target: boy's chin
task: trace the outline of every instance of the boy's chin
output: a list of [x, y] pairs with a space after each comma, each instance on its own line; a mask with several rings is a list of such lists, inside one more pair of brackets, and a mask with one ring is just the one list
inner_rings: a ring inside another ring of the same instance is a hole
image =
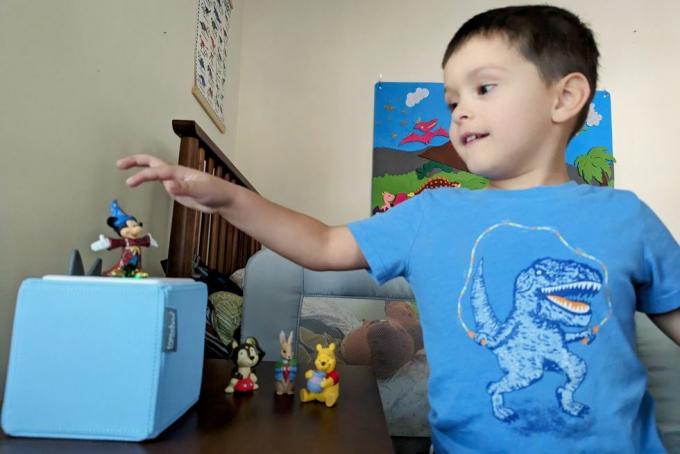
[[467, 167], [469, 172], [487, 179], [492, 180], [501, 178], [504, 173], [502, 169], [496, 168], [492, 166], [486, 165], [481, 164], [483, 163], [466, 162]]

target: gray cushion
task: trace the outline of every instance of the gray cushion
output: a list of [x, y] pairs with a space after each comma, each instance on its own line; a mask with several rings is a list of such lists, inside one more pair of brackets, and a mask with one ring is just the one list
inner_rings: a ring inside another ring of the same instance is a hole
[[279, 351], [278, 334], [281, 330], [297, 332], [302, 300], [306, 297], [327, 297], [364, 298], [368, 300], [412, 300], [414, 297], [407, 282], [402, 278], [394, 279], [381, 286], [377, 285], [365, 270], [338, 272], [329, 271], [325, 272], [312, 271], [301, 267], [269, 250], [262, 250], [249, 259], [247, 266], [244, 287], [244, 306], [241, 332], [243, 336], [255, 336], [270, 360], [277, 360]]
[[[385, 300], [413, 300], [413, 295], [408, 284], [403, 278], [395, 279], [381, 286], [377, 285], [366, 271], [328, 272], [316, 272], [305, 269], [269, 251], [262, 251], [251, 258], [247, 265], [244, 287], [244, 308], [242, 324], [242, 336], [255, 336], [270, 360], [279, 360], [279, 348], [278, 334], [281, 330], [294, 332], [295, 349], [299, 358], [310, 360], [314, 353], [307, 344], [335, 342], [340, 347], [350, 329], [362, 323], [356, 316], [361, 312], [361, 318], [373, 320], [385, 318]], [[429, 371], [423, 351], [419, 350], [410, 358], [402, 357], [407, 361], [389, 376], [377, 381], [389, 431], [392, 436], [429, 437], [427, 394], [427, 379]], [[315, 323], [317, 329], [310, 331], [310, 323]], [[301, 319], [305, 320], [305, 326], [300, 326]], [[340, 353], [339, 361], [345, 360]], [[305, 342], [300, 343], [300, 334]]]
[[649, 319], [646, 315], [637, 313], [636, 318], [638, 353], [641, 360], [647, 367], [649, 376], [648, 388], [655, 400], [657, 420], [665, 446], [672, 454], [680, 454], [680, 348], [660, 331]]

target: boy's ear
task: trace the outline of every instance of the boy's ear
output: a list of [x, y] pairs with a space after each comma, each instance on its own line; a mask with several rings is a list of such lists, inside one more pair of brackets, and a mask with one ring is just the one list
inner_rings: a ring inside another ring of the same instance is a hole
[[552, 118], [555, 123], [564, 123], [569, 121], [573, 118], [576, 118], [587, 101], [591, 92], [590, 86], [586, 77], [581, 73], [571, 73], [565, 76], [554, 85], [556, 97], [552, 111]]

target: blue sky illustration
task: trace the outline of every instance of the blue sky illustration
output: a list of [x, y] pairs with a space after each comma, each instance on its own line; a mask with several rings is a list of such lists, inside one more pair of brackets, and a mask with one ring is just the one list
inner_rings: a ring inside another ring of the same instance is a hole
[[586, 121], [585, 130], [581, 132], [572, 139], [567, 148], [566, 155], [566, 163], [573, 164], [578, 156], [586, 154], [592, 147], [601, 146], [606, 147], [608, 153], [613, 155], [611, 111], [611, 96], [609, 92], [601, 90], [597, 90], [593, 102], [595, 108], [591, 107], [588, 119]]
[[[435, 136], [428, 145], [420, 142], [412, 142], [400, 145], [401, 141], [411, 133], [423, 134], [414, 128], [416, 122], [439, 119], [433, 130], [441, 128], [448, 131], [450, 124], [450, 113], [444, 99], [444, 87], [442, 83], [424, 82], [378, 82], [375, 86], [374, 125], [374, 148], [386, 148], [408, 152], [420, 152], [430, 147], [442, 145], [448, 141], [447, 137]], [[612, 155], [611, 98], [607, 91], [597, 91], [585, 128], [567, 145], [566, 162], [573, 164], [577, 157], [588, 152], [593, 146], [605, 146]]]
[[433, 138], [429, 145], [418, 142], [413, 142], [402, 145], [398, 145], [402, 139], [413, 132], [420, 134], [414, 127], [417, 121], [428, 121], [434, 119], [440, 119], [434, 129], [444, 128], [447, 132], [450, 124], [450, 114], [444, 99], [444, 88], [442, 83], [378, 82], [375, 86], [374, 131], [374, 148], [387, 148], [410, 152], [419, 152], [431, 146], [438, 146], [446, 143], [449, 138], [439, 136]]

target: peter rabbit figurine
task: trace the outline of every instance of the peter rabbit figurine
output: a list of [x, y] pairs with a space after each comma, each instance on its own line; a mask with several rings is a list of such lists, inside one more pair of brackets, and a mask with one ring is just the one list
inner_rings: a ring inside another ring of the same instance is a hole
[[276, 363], [275, 368], [275, 391], [277, 395], [287, 394], [291, 395], [294, 394], [294, 385], [297, 369], [297, 363], [293, 356], [293, 332], [291, 331], [287, 339], [283, 330], [279, 336], [281, 360]]

